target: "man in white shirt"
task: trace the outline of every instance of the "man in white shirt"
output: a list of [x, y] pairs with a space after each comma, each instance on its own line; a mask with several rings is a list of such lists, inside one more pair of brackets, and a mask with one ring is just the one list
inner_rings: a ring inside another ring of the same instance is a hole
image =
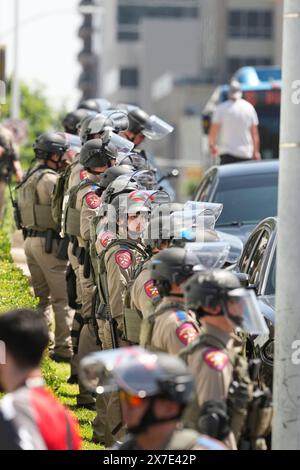
[[[238, 81], [232, 81], [229, 90], [229, 99], [217, 106], [212, 119], [212, 123], [209, 135], [209, 146], [211, 154], [215, 157], [220, 156], [220, 164], [225, 164], [252, 160], [261, 160], [260, 150], [260, 142], [258, 128], [258, 118], [254, 107], [248, 102], [242, 98], [242, 93], [240, 85]], [[217, 139], [219, 142], [219, 148], [217, 145]]]

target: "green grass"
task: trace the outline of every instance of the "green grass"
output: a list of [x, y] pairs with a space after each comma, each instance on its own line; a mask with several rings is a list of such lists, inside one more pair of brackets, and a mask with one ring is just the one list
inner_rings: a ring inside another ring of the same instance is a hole
[[[0, 313], [17, 308], [35, 308], [38, 300], [34, 298], [30, 290], [27, 278], [20, 269], [15, 266], [10, 253], [12, 232], [13, 228], [12, 213], [9, 202], [7, 202], [4, 221], [0, 230]], [[58, 364], [46, 357], [43, 362], [42, 370], [45, 381], [61, 402], [69, 408], [75, 414], [80, 426], [80, 430], [83, 441], [83, 450], [99, 450], [102, 446], [92, 443], [92, 422], [95, 416], [95, 412], [76, 407], [76, 396], [78, 392], [78, 385], [67, 385], [67, 379], [70, 373], [70, 366], [66, 364]]]
[[68, 407], [75, 415], [79, 423], [81, 434], [83, 441], [83, 450], [98, 450], [102, 448], [101, 446], [93, 443], [92, 440], [92, 422], [95, 417], [96, 413], [84, 408], [77, 408], [76, 403], [76, 396], [78, 392], [78, 385], [71, 385], [67, 384], [67, 379], [70, 373], [70, 366], [67, 364], [58, 364], [46, 357], [43, 364], [43, 375], [47, 384], [53, 391], [60, 401], [62, 403]]

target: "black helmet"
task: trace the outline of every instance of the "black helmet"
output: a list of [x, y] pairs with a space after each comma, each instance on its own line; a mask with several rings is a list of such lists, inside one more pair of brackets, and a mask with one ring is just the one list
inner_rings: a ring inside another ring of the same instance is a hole
[[126, 173], [126, 174], [119, 176], [113, 181], [109, 185], [103, 193], [102, 196], [102, 202], [105, 203], [110, 204], [117, 196], [141, 189], [140, 185], [137, 182], [134, 178], [134, 173], [130, 174]]
[[134, 168], [128, 165], [124, 165], [122, 166], [115, 166], [108, 169], [102, 174], [99, 183], [99, 185], [103, 190], [107, 188], [114, 180], [120, 176], [125, 175], [129, 175], [134, 173]]
[[91, 113], [84, 118], [78, 123], [78, 131], [80, 139], [83, 144], [89, 140], [91, 138], [88, 131], [89, 125], [91, 121], [97, 114], [96, 112], [89, 111]]
[[[194, 395], [194, 380], [192, 375], [186, 364], [179, 357], [162, 353], [155, 353], [147, 351], [141, 347], [133, 346], [133, 347], [107, 351], [91, 354], [82, 360], [80, 374], [87, 387], [92, 390], [104, 393], [114, 390], [123, 390], [131, 394], [141, 398], [156, 397], [168, 399], [176, 402], [184, 406], [190, 402]], [[101, 389], [97, 388], [97, 383], [101, 384]]]
[[97, 114], [93, 116], [93, 117], [89, 122], [89, 124], [87, 128], [87, 132], [89, 135], [93, 135], [102, 133], [107, 127], [112, 128], [113, 128], [113, 123], [110, 118], [105, 115], [101, 114]]
[[111, 106], [111, 104], [108, 100], [99, 98], [90, 98], [92, 99], [87, 99], [80, 102], [78, 106], [78, 108], [90, 110], [99, 113], [107, 109]]
[[154, 256], [151, 261], [151, 277], [155, 282], [161, 297], [169, 295], [171, 288], [171, 284], [175, 284], [178, 286], [185, 281], [194, 273], [193, 268], [199, 264], [198, 257], [194, 253], [183, 248], [172, 247], [164, 250]]
[[69, 146], [65, 137], [63, 133], [57, 132], [49, 132], [40, 135], [36, 140], [36, 141], [33, 145], [34, 152], [37, 159], [41, 159], [46, 160], [52, 157], [50, 155], [57, 154], [62, 156]]
[[122, 166], [123, 165], [132, 165], [135, 169], [136, 170], [149, 170], [150, 166], [146, 156], [146, 154], [136, 153], [133, 152], [119, 158], [118, 165]]
[[140, 108], [135, 108], [131, 110], [130, 110], [128, 114], [129, 124], [128, 130], [134, 134], [138, 134], [142, 132], [145, 128], [146, 123], [149, 118], [149, 115], [144, 111]]
[[103, 167], [111, 164], [111, 160], [115, 160], [117, 156], [117, 152], [115, 147], [111, 144], [107, 145], [103, 145], [102, 139], [94, 139], [85, 143], [81, 150], [80, 155], [79, 161], [84, 167], [88, 169], [98, 167]]
[[84, 109], [78, 109], [76, 110], [68, 113], [64, 118], [62, 122], [65, 132], [72, 134], [78, 134], [78, 124], [86, 117], [90, 115], [91, 115], [91, 111]]
[[197, 273], [189, 280], [185, 286], [185, 297], [187, 306], [196, 313], [201, 316], [206, 314], [202, 311], [202, 307], [211, 307], [213, 308], [221, 304], [222, 300], [226, 299], [226, 295], [230, 291], [241, 287], [241, 284], [236, 274], [227, 270], [213, 270], [213, 271]]

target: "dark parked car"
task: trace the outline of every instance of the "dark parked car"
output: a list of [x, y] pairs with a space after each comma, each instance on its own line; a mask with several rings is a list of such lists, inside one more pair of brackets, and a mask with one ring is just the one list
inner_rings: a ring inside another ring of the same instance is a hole
[[244, 242], [245, 242], [253, 229], [261, 220], [267, 217], [273, 217], [277, 215], [277, 197], [279, 164], [279, 160], [270, 160], [268, 161], [252, 161], [244, 163], [239, 163], [220, 166], [215, 166], [208, 170], [201, 182], [195, 196], [195, 201], [204, 201], [222, 203], [224, 207], [221, 215], [216, 224], [216, 229], [237, 236]]
[[267, 218], [260, 223], [251, 234], [245, 245], [244, 249], [237, 266], [238, 272], [247, 274], [247, 282], [249, 286], [254, 288], [258, 297], [261, 310], [271, 331], [268, 337], [259, 336], [255, 338], [250, 338], [248, 346], [248, 353], [253, 357], [258, 357], [262, 359], [262, 366], [261, 373], [269, 386], [272, 382], [274, 343], [275, 302], [276, 259], [277, 237], [277, 218]]

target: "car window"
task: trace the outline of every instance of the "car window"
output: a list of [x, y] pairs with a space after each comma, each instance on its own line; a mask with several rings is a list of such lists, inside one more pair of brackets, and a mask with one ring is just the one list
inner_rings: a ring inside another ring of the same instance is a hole
[[271, 295], [275, 294], [276, 284], [276, 250], [275, 250], [272, 261], [269, 273], [268, 272], [268, 276], [265, 292], [266, 295]]
[[209, 197], [211, 188], [214, 181], [216, 172], [214, 171], [215, 172], [210, 172], [203, 180], [197, 192], [195, 199], [197, 201], [207, 201]]
[[260, 230], [256, 232], [248, 240], [246, 245], [239, 262], [239, 268], [241, 272], [249, 273], [248, 272], [248, 265], [252, 255], [254, 253], [256, 246], [258, 243], [264, 231], [265, 230]]
[[262, 265], [264, 260], [264, 256], [270, 235], [269, 231], [265, 230], [262, 235], [253, 253], [252, 252], [252, 257], [249, 263], [248, 267], [249, 283], [252, 284], [258, 284], [260, 280], [260, 276]]
[[277, 202], [278, 176], [277, 172], [272, 174], [260, 174], [240, 175], [228, 177], [220, 179], [213, 200], [215, 202], [223, 204], [223, 210], [221, 215], [217, 222], [216, 226], [219, 227], [230, 225], [243, 224], [256, 224], [267, 217], [272, 217], [277, 215]]

